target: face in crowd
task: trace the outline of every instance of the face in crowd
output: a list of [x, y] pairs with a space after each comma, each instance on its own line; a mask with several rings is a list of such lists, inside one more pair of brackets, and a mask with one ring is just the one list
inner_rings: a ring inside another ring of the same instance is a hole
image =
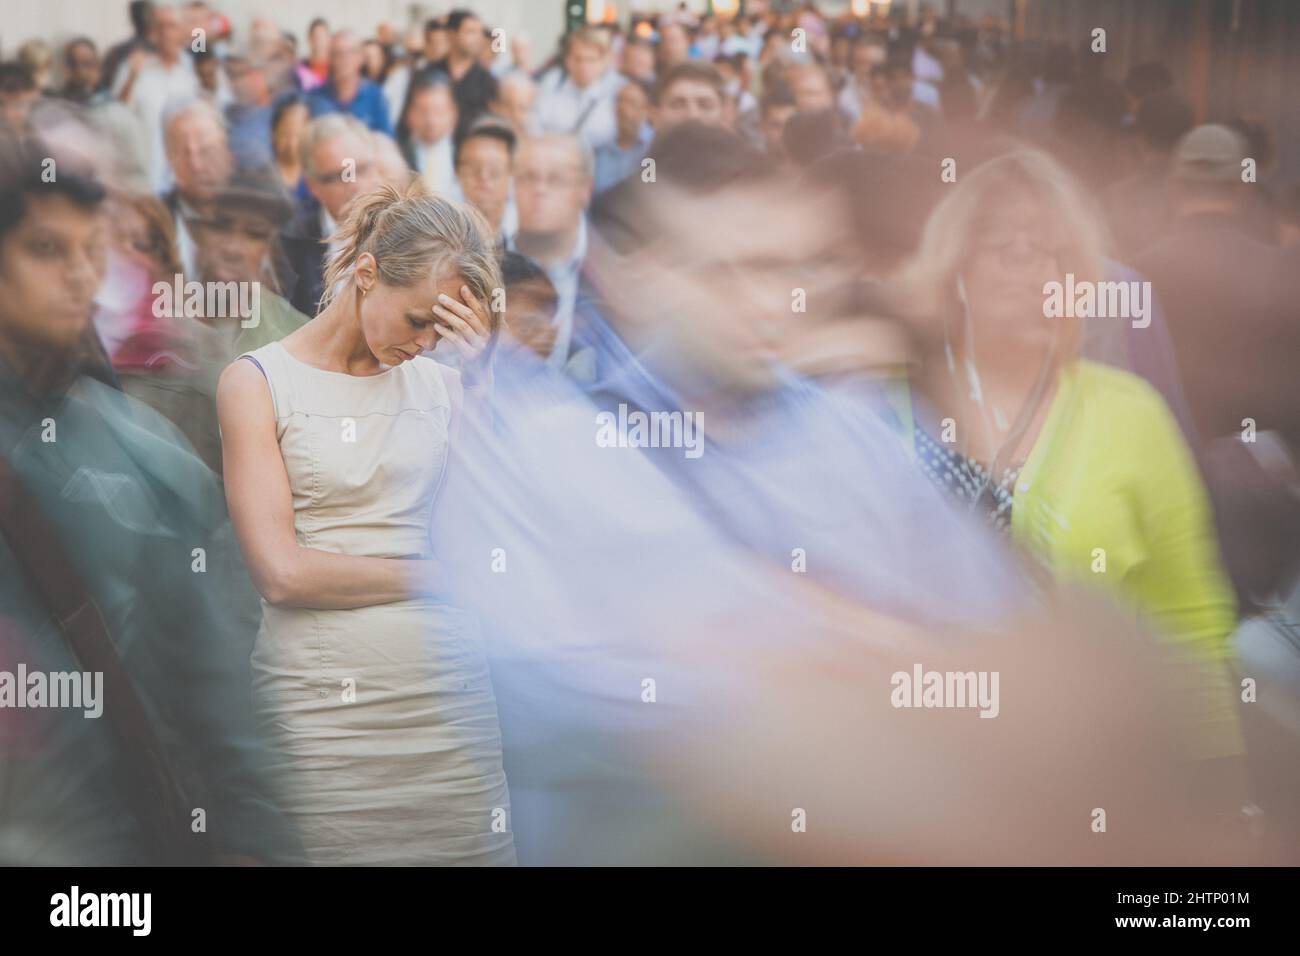
[[457, 177], [467, 200], [483, 214], [493, 228], [500, 230], [509, 196], [511, 159], [508, 147], [501, 139], [489, 136], [471, 136], [462, 145], [457, 166]]
[[414, 94], [409, 105], [406, 119], [412, 135], [419, 141], [426, 144], [438, 143], [454, 131], [458, 118], [458, 112], [451, 88], [446, 83], [421, 88]]
[[607, 60], [606, 51], [596, 44], [576, 41], [571, 42], [564, 59], [564, 65], [568, 76], [572, 83], [580, 89], [584, 89], [599, 80], [605, 71]]
[[627, 83], [619, 91], [615, 104], [617, 127], [620, 140], [635, 141], [644, 125], [650, 120], [651, 103], [644, 90], [637, 83]]
[[251, 208], [217, 203], [207, 216], [194, 220], [189, 224], [196, 243], [196, 262], [200, 276], [204, 281], [221, 282], [263, 281], [277, 226], [266, 216]]
[[307, 176], [307, 188], [326, 210], [335, 222], [341, 221], [346, 206], [355, 196], [369, 191], [378, 184], [372, 143], [350, 132], [343, 135], [323, 139], [316, 143], [310, 157], [311, 161]]
[[500, 82], [497, 95], [491, 106], [493, 114], [510, 123], [517, 137], [526, 136], [528, 117], [536, 99], [536, 86], [529, 78], [516, 75], [509, 75]]
[[44, 353], [62, 352], [76, 345], [90, 325], [95, 308], [94, 297], [105, 274], [108, 237], [103, 214], [79, 205], [63, 195], [56, 193], [46, 196], [28, 194], [26, 213], [18, 224], [0, 236], [0, 349], [29, 349]]
[[985, 210], [973, 232], [973, 248], [962, 269], [960, 276], [971, 313], [978, 317], [981, 327], [1007, 330], [1008, 338], [1023, 339], [1030, 329], [1042, 333], [1034, 337], [1049, 341], [1054, 331], [1052, 321], [1043, 317], [1045, 283], [1061, 280], [1059, 264], [1063, 245], [1040, 204], [1027, 195], [1009, 197]]
[[177, 11], [167, 7], [156, 7], [153, 12], [151, 31], [151, 39], [159, 54], [165, 59], [170, 60], [177, 57], [185, 44], [185, 30]]
[[98, 87], [102, 74], [101, 61], [94, 47], [84, 42], [70, 44], [65, 53], [65, 60], [68, 92], [75, 97], [87, 97]]
[[692, 79], [682, 79], [670, 84], [663, 92], [654, 113], [655, 128], [661, 132], [686, 121], [694, 121], [710, 125], [723, 125], [724, 109], [722, 98], [715, 87], [708, 83]]
[[482, 55], [486, 42], [482, 22], [474, 17], [466, 17], [460, 24], [453, 39], [453, 43], [458, 53], [464, 58], [477, 59]]
[[233, 159], [225, 131], [213, 117], [199, 111], [180, 113], [173, 119], [168, 128], [166, 142], [168, 159], [175, 177], [178, 192], [191, 202], [200, 203], [211, 200], [229, 179], [233, 169]]
[[582, 161], [579, 145], [569, 139], [557, 136], [526, 139], [519, 147], [515, 170], [516, 199], [520, 220], [520, 231], [541, 235], [552, 235], [576, 229], [591, 193], [592, 180]]
[[346, 31], [341, 31], [332, 38], [330, 49], [330, 77], [335, 84], [352, 85], [360, 81], [364, 64], [364, 54], [360, 43], [357, 38]]

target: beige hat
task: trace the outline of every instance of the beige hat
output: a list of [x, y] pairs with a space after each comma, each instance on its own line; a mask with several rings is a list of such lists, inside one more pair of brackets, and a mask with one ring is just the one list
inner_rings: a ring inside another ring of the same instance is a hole
[[1172, 174], [1179, 179], [1202, 182], [1216, 182], [1225, 183], [1240, 180], [1243, 160], [1246, 153], [1246, 143], [1239, 134], [1226, 126], [1208, 124], [1196, 127], [1184, 135], [1175, 148], [1173, 155]]

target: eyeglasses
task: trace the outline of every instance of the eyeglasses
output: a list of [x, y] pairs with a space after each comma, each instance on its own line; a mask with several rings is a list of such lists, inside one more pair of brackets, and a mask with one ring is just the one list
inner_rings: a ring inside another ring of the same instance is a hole
[[544, 175], [533, 171], [524, 171], [516, 175], [516, 184], [523, 188], [535, 188], [543, 185], [550, 189], [559, 190], [573, 188], [582, 183], [585, 179], [584, 175], [572, 172], [568, 173], [552, 173]]

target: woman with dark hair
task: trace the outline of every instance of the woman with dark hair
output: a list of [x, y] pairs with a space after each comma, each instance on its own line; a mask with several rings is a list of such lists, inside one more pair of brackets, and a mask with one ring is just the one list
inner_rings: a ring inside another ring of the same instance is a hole
[[285, 187], [291, 192], [295, 199], [304, 201], [310, 198], [303, 170], [300, 148], [302, 137], [310, 118], [310, 110], [305, 95], [297, 94], [285, 98], [278, 102], [273, 111], [271, 119], [271, 144], [275, 163]]

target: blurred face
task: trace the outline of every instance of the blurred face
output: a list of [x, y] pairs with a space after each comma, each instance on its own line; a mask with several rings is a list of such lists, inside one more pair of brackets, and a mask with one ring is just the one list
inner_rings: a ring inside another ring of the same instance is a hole
[[606, 54], [600, 47], [590, 43], [574, 42], [565, 57], [564, 64], [570, 79], [580, 90], [587, 87], [598, 80], [604, 72], [606, 65]]
[[189, 225], [197, 246], [196, 261], [201, 278], [205, 281], [221, 282], [261, 281], [276, 228], [268, 219], [251, 211], [238, 208], [226, 209], [214, 208], [207, 217], [190, 221]]
[[994, 205], [979, 218], [973, 234], [974, 248], [961, 273], [973, 319], [983, 325], [1005, 329], [1022, 341], [1027, 331], [1032, 337], [1048, 339], [1054, 334], [1053, 320], [1044, 317], [1044, 286], [1047, 282], [1063, 280], [1059, 266], [1061, 239], [1047, 223], [1045, 211], [1035, 202], [1022, 198]]
[[465, 142], [462, 146], [457, 168], [457, 177], [468, 201], [483, 213], [491, 225], [499, 227], [508, 201], [510, 184], [510, 157], [506, 144], [497, 139], [486, 136], [475, 136]]
[[459, 54], [465, 57], [476, 58], [480, 55], [485, 45], [485, 39], [482, 22], [475, 18], [470, 17], [462, 21], [455, 35], [454, 44]]
[[233, 160], [224, 131], [208, 117], [186, 113], [174, 120], [168, 132], [167, 153], [179, 192], [188, 199], [199, 202], [208, 200], [229, 180], [233, 167]]
[[31, 110], [40, 95], [38, 90], [0, 93], [0, 119], [13, 130], [22, 130], [27, 124]]
[[447, 56], [450, 48], [450, 39], [448, 33], [445, 29], [430, 30], [425, 36], [425, 58], [430, 61], [440, 60]]
[[869, 80], [871, 70], [877, 65], [885, 61], [885, 51], [883, 47], [877, 45], [861, 46], [854, 46], [852, 53], [851, 66], [854, 77], [860, 82], [865, 82]]
[[368, 191], [378, 183], [372, 145], [349, 134], [317, 143], [312, 155], [311, 172], [307, 178], [308, 189], [336, 222], [340, 222], [346, 205], [357, 195]]
[[717, 91], [709, 84], [692, 80], [680, 80], [671, 84], [663, 93], [660, 103], [655, 111], [655, 129], [662, 131], [687, 121], [696, 121], [711, 125], [722, 125], [723, 113], [723, 102]]
[[330, 49], [330, 74], [335, 83], [354, 83], [360, 79], [364, 60], [360, 43], [349, 34], [341, 33], [333, 38]]
[[308, 38], [310, 60], [318, 62], [328, 58], [330, 45], [330, 33], [328, 27], [324, 24], [318, 24], [311, 29]]
[[226, 64], [226, 71], [234, 95], [239, 102], [247, 104], [259, 104], [265, 101], [268, 94], [267, 79], [264, 71], [245, 60], [230, 59]]
[[554, 290], [537, 281], [523, 281], [510, 286], [506, 298], [506, 325], [512, 338], [521, 345], [530, 349], [540, 357], [546, 358], [553, 348], [557, 330], [552, 323], [556, 306]]
[[627, 75], [647, 81], [653, 81], [655, 71], [654, 52], [652, 48], [644, 44], [633, 44], [625, 47], [622, 59], [622, 71]]
[[494, 103], [493, 112], [511, 124], [517, 135], [523, 135], [527, 125], [527, 120], [536, 98], [536, 88], [531, 82], [511, 81], [500, 84], [498, 96]]
[[28, 196], [26, 217], [0, 240], [0, 347], [34, 348], [43, 351], [58, 351], [72, 347], [86, 330], [94, 313], [94, 296], [105, 273], [108, 239], [103, 218], [96, 212], [79, 207], [62, 196]]
[[98, 56], [93, 48], [83, 43], [78, 43], [69, 48], [66, 59], [68, 83], [74, 91], [84, 94], [94, 90], [100, 81], [101, 73], [101, 64]]
[[435, 325], [437, 318], [432, 310], [440, 293], [462, 302], [460, 288], [466, 284], [459, 274], [439, 276], [433, 269], [424, 281], [409, 287], [397, 287], [384, 284], [379, 278], [374, 258], [367, 252], [357, 259], [356, 280], [358, 287], [368, 290], [360, 301], [360, 318], [363, 335], [370, 351], [383, 364], [393, 366], [412, 360], [423, 351], [433, 351], [440, 337]]
[[218, 84], [218, 65], [215, 57], [208, 57], [195, 62], [195, 71], [202, 87], [210, 92], [215, 92]]
[[516, 198], [520, 221], [520, 231], [542, 234], [551, 234], [576, 229], [590, 194], [592, 184], [573, 145], [559, 140], [525, 140], [519, 149], [515, 171]]
[[165, 253], [163, 237], [150, 225], [148, 220], [130, 203], [113, 201], [109, 199], [107, 220], [110, 227], [112, 245], [115, 253], [137, 264], [150, 276], [160, 276], [163, 270]]
[[807, 204], [766, 185], [729, 188], [709, 198], [706, 215], [688, 211], [699, 204], [694, 197], [672, 193], [656, 199], [654, 215], [670, 228], [644, 255], [642, 281], [630, 284], [642, 309], [670, 355], [679, 384], [694, 392], [721, 388], [742, 392], [768, 389], [775, 381], [770, 363], [779, 357], [781, 347], [799, 331], [792, 324], [804, 318], [791, 310], [791, 289], [809, 285], [804, 266], [822, 255], [825, 232], [819, 214]]
[[184, 44], [185, 38], [184, 28], [176, 10], [164, 7], [154, 9], [151, 37], [160, 54], [168, 58], [174, 58], [179, 52]]
[[309, 119], [309, 110], [305, 103], [299, 103], [287, 108], [282, 116], [273, 136], [273, 144], [276, 159], [281, 162], [295, 163], [303, 133]]
[[665, 67], [687, 60], [689, 56], [689, 37], [681, 26], [676, 24], [672, 24], [664, 27], [661, 31], [661, 38], [660, 43], [662, 60]]
[[785, 126], [790, 117], [797, 111], [797, 107], [790, 105], [784, 106], [775, 106], [767, 110], [761, 121], [761, 127], [768, 153], [775, 156], [780, 156], [784, 155], [783, 135]]
[[623, 86], [616, 98], [616, 116], [619, 138], [630, 141], [634, 140], [639, 134], [642, 127], [649, 118], [650, 112], [650, 102], [643, 90], [633, 82]]
[[366, 73], [371, 79], [378, 79], [383, 72], [384, 58], [382, 49], [378, 43], [371, 41], [363, 45], [363, 62]]
[[422, 142], [429, 144], [439, 142], [454, 130], [457, 120], [457, 108], [450, 88], [445, 85], [420, 90], [412, 99], [408, 112], [407, 121], [413, 135]]
[[833, 94], [825, 74], [820, 69], [806, 69], [795, 72], [790, 79], [790, 84], [799, 112], [813, 112], [827, 110], [833, 107]]
[[912, 102], [913, 75], [908, 69], [893, 69], [886, 74], [888, 96], [895, 108], [904, 108]]

